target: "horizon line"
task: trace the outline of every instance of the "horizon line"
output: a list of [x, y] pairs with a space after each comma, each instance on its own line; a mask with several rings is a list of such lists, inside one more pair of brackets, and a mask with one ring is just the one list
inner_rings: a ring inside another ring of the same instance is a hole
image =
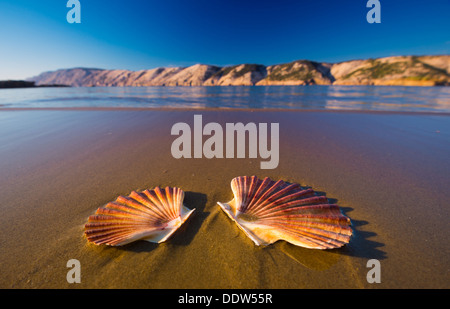
[[324, 61], [320, 61], [308, 59], [301, 59], [293, 60], [289, 62], [285, 62], [267, 65], [259, 63], [243, 63], [227, 65], [221, 65], [201, 63], [196, 63], [191, 65], [185, 66], [170, 66], [159, 66], [151, 68], [135, 70], [129, 69], [109, 68], [111, 69], [77, 66], [73, 67], [61, 68], [53, 70], [44, 71], [35, 76], [28, 77], [27, 79], [46, 73], [54, 72], [62, 70], [70, 70], [79, 69], [92, 70], [111, 71], [118, 70], [131, 71], [135, 72], [142, 71], [165, 68], [180, 68], [185, 69], [197, 65], [203, 65], [215, 67], [222, 68], [232, 67], [242, 65], [258, 65], [268, 67], [272, 66], [279, 65], [287, 64], [299, 61], [306, 61], [318, 63], [334, 64], [338, 64], [346, 62], [355, 61], [374, 59], [378, 59], [398, 57], [413, 57], [436, 56], [450, 56], [450, 54], [397, 54], [399, 55], [383, 56], [379, 57], [357, 58], [346, 60], [334, 62]]

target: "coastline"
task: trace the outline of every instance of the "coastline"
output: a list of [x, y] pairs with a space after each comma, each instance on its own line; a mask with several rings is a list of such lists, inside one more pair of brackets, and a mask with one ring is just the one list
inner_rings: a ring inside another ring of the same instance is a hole
[[[0, 193], [4, 214], [0, 220], [1, 272], [0, 287], [7, 288], [448, 288], [448, 249], [445, 242], [449, 234], [447, 207], [450, 163], [448, 159], [450, 128], [447, 114], [390, 112], [199, 109], [135, 109], [131, 108], [15, 109], [3, 108], [0, 112], [0, 154], [3, 159], [0, 165]], [[355, 235], [345, 248], [327, 251], [303, 249], [282, 242], [266, 247], [256, 247], [226, 216], [215, 203], [229, 201], [232, 195], [229, 183], [233, 177], [246, 174], [295, 182], [309, 186], [337, 201], [343, 212], [352, 219]], [[105, 203], [135, 190], [159, 186], [179, 186], [186, 192], [185, 205], [197, 209], [192, 218], [166, 243], [158, 245], [141, 241], [120, 248], [100, 247], [88, 243], [82, 233], [88, 216]], [[205, 122], [280, 122], [280, 164], [275, 170], [260, 170], [258, 159], [173, 159], [169, 148], [175, 137], [170, 135], [170, 127], [181, 120], [192, 124], [194, 114], [202, 114]], [[82, 283], [75, 286], [66, 282], [66, 261], [73, 258], [80, 260], [82, 268]], [[379, 259], [382, 269], [382, 283], [377, 285], [366, 282], [367, 264], [368, 259]]]
[[220, 86], [289, 85], [293, 86], [306, 85], [386, 85], [409, 86], [450, 86], [449, 71], [450, 55], [428, 55], [417, 56], [411, 55], [383, 57], [374, 59], [350, 60], [337, 63], [319, 62], [308, 60], [297, 60], [286, 63], [267, 65], [246, 63], [222, 67], [198, 63], [187, 67], [162, 67], [135, 71], [131, 70], [117, 69], [110, 70], [79, 67], [75, 68], [44, 72], [28, 79], [34, 81], [38, 84], [63, 84], [73, 86]]

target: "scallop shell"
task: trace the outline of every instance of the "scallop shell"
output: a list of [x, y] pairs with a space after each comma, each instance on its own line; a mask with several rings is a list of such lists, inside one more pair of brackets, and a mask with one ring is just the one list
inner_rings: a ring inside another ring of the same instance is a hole
[[114, 202], [110, 202], [103, 207], [97, 209], [96, 213], [90, 216], [85, 226], [85, 234], [88, 240], [98, 245], [103, 244], [114, 246], [121, 246], [137, 240], [145, 240], [150, 242], [159, 243], [166, 241], [187, 219], [195, 209], [191, 210], [187, 208], [183, 205], [184, 193], [181, 189], [168, 187], [164, 189], [157, 187], [155, 189], [138, 192], [133, 191], [129, 196], [119, 196]]
[[329, 203], [325, 196], [319, 196], [311, 189], [304, 189], [298, 184], [291, 184], [280, 180], [275, 182], [269, 178], [259, 179], [255, 176], [243, 176], [234, 178], [231, 182], [231, 187], [235, 198], [227, 203], [217, 202], [224, 211], [245, 233], [257, 245], [269, 245], [281, 239], [298, 246], [315, 249], [325, 249], [338, 248], [349, 242], [352, 232], [350, 219], [341, 213], [339, 206]]

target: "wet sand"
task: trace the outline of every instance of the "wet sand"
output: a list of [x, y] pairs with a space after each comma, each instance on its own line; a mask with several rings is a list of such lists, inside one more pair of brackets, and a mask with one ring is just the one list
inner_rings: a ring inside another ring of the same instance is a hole
[[[22, 110], [0, 111], [0, 191], [2, 215], [0, 219], [0, 288], [268, 288], [449, 288], [449, 249], [450, 125], [449, 115], [381, 113], [265, 111], [169, 110]], [[281, 241], [266, 247], [258, 247], [237, 228], [216, 203], [232, 200], [231, 178], [242, 175], [255, 175], [299, 183], [324, 193], [340, 205], [343, 212], [352, 219], [354, 234], [349, 244], [343, 248], [323, 251], [300, 248]], [[88, 217], [99, 207], [121, 195], [156, 186], [178, 186], [186, 192], [185, 205], [196, 210], [186, 224], [166, 243], [156, 244], [140, 241], [121, 247], [98, 246], [88, 243], [83, 234], [83, 229]], [[174, 159], [169, 149], [175, 137], [170, 135], [171, 126], [180, 121], [193, 124], [193, 114], [202, 114], [204, 124], [213, 121], [225, 126], [226, 122], [280, 122], [280, 165], [274, 170], [260, 170], [260, 159]], [[67, 263], [72, 258], [81, 262], [81, 284], [70, 284], [66, 281]], [[381, 267], [381, 283], [367, 283], [368, 259], [379, 259]]]

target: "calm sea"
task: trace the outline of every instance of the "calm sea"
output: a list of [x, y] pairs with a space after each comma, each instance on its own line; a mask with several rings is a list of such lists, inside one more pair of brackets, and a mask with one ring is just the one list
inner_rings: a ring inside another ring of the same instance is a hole
[[238, 86], [228, 87], [96, 87], [60, 88], [0, 89], [0, 108], [45, 108], [134, 107], [210, 108], [241, 108], [262, 109], [266, 108], [311, 110], [354, 110], [377, 111], [427, 112], [450, 113], [450, 87], [402, 87], [380, 86], [259, 86], [252, 87]]

